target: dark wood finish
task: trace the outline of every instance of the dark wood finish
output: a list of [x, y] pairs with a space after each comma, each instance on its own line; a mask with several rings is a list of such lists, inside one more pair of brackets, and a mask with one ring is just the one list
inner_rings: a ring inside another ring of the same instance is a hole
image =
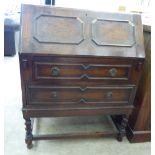
[[35, 135], [33, 136], [33, 140], [44, 140], [63, 139], [68, 138], [66, 139], [71, 138], [97, 138], [110, 137], [117, 136], [117, 131], [116, 133], [113, 131], [109, 132], [111, 131], [107, 131], [103, 132], [95, 132], [83, 133], [85, 132], [81, 133], [83, 132], [79, 133], [72, 133], [60, 134], [44, 135]]
[[23, 104], [23, 109], [22, 109], [24, 118], [28, 118], [27, 123], [27, 143], [29, 147], [32, 141], [33, 140], [59, 138], [61, 137], [84, 137], [95, 136], [99, 137], [111, 135], [111, 132], [97, 133], [82, 133], [62, 135], [44, 135], [32, 136], [31, 134], [29, 118], [40, 117], [51, 117], [89, 115], [112, 115], [119, 118], [119, 123], [116, 123], [117, 129], [117, 137], [120, 142], [125, 134], [125, 128], [127, 124], [128, 118], [134, 107], [133, 102], [141, 74], [145, 55], [142, 40], [142, 28], [140, 16], [132, 14], [120, 14], [97, 12], [82, 10], [30, 5], [23, 5], [21, 19], [22, 26], [21, 33], [21, 41], [19, 57], [20, 61], [21, 80]]
[[131, 100], [134, 92], [134, 87], [130, 86], [126, 87], [115, 86], [97, 87], [68, 87], [56, 86], [52, 87], [46, 86], [33, 86], [29, 85], [27, 89], [27, 95], [28, 105], [45, 105], [56, 106], [60, 105], [66, 107], [71, 105], [74, 106], [92, 106], [90, 107], [97, 106], [107, 106], [111, 104], [122, 105], [127, 105], [132, 104]]
[[36, 75], [34, 75], [36, 79], [66, 79], [81, 79], [85, 76], [86, 76], [91, 79], [95, 78], [96, 79], [114, 78], [117, 79], [117, 78], [122, 79], [127, 79], [128, 77], [131, 66], [131, 65], [110, 65], [94, 64], [87, 66], [88, 65], [78, 64], [68, 64], [56, 63], [58, 64], [50, 63], [36, 63], [35, 71]]
[[31, 119], [29, 118], [25, 118], [25, 123], [26, 129], [25, 127], [26, 131], [26, 136], [25, 141], [27, 145], [28, 148], [32, 148], [32, 138], [33, 140], [32, 131], [32, 126]]
[[142, 75], [143, 75], [141, 79], [139, 87], [137, 93], [135, 103], [135, 108], [132, 114], [129, 119], [129, 122], [127, 130], [128, 139], [133, 143], [137, 142], [141, 142], [150, 141], [151, 139], [151, 26], [145, 25], [144, 26], [144, 42], [146, 54], [146, 58]]
[[122, 141], [124, 136], [126, 135], [126, 129], [128, 122], [128, 116], [130, 115], [114, 115], [116, 116], [111, 116], [113, 121], [114, 121], [115, 124], [119, 132], [117, 135], [117, 137], [118, 141]]
[[[144, 58], [145, 54], [143, 48], [143, 38], [142, 33], [141, 19], [139, 15], [135, 14], [127, 14], [96, 12], [84, 10], [72, 9], [53, 7], [43, 7], [41, 6], [35, 7], [32, 5], [23, 5], [22, 8], [21, 19], [22, 17], [22, 36], [24, 36], [21, 41], [20, 52], [25, 53], [33, 53], [67, 55], [80, 56], [109, 56], [140, 58]], [[126, 40], [126, 43], [122, 43], [122, 40]], [[106, 34], [108, 36], [107, 41], [105, 38]], [[99, 33], [104, 35], [98, 36]], [[96, 42], [96, 37], [98, 39]]]
[[[34, 54], [30, 55], [26, 53], [23, 53], [19, 55], [22, 62], [21, 67], [23, 68], [24, 80], [29, 81], [31, 81], [39, 83], [43, 82], [49, 84], [59, 85], [61, 81], [65, 85], [70, 85], [73, 83], [77, 85], [98, 85], [115, 84], [113, 85], [120, 84], [137, 84], [140, 78], [140, 75], [143, 64], [143, 59], [139, 59], [138, 62], [136, 58], [132, 59], [123, 58], [115, 59], [108, 57], [109, 58], [101, 57], [75, 56], [59, 55], [61, 56], [54, 55], [50, 56], [46, 54]], [[53, 68], [57, 68], [58, 72], [59, 72], [58, 75], [52, 75], [52, 70]], [[115, 69], [116, 72], [115, 75], [111, 75], [111, 69]], [[32, 66], [33, 68], [30, 67]]]
[[[116, 64], [116, 61], [114, 62], [111, 61], [111, 65], [108, 60], [108, 63], [104, 62], [107, 60], [102, 59], [104, 64], [84, 64], [82, 63], [80, 64], [81, 59], [79, 59], [79, 62], [75, 62], [78, 64], [73, 63], [69, 63], [69, 59], [66, 58], [64, 64], [63, 62], [62, 64], [63, 60], [57, 60], [57, 63], [39, 62], [34, 62], [34, 74], [35, 72], [34, 78], [37, 80], [52, 80], [56, 79], [65, 80], [72, 80], [90, 79], [98, 79], [103, 80], [107, 79], [122, 80], [129, 80], [131, 76], [130, 73], [134, 74], [132, 70], [132, 66], [133, 64], [126, 62], [125, 61], [122, 65], [120, 61], [117, 61], [118, 64]], [[76, 61], [78, 60], [77, 58]], [[55, 70], [55, 75], [54, 73]]]
[[52, 107], [52, 108], [48, 106], [26, 106], [26, 108], [23, 108], [23, 113], [25, 117], [31, 116], [32, 117], [51, 117], [49, 116], [57, 117], [70, 116], [74, 116], [96, 115], [109, 115], [113, 113], [116, 114], [127, 114], [127, 115], [131, 114], [132, 111], [134, 107], [133, 105], [130, 105], [126, 106], [116, 106], [92, 107], [76, 107], [78, 108], [73, 107], [67, 108], [58, 107], [56, 108]]

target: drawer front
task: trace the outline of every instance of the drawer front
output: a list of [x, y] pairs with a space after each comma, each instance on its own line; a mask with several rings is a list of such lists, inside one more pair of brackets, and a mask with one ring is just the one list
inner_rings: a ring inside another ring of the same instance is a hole
[[22, 54], [20, 57], [20, 64], [22, 75], [22, 79], [27, 82], [32, 82], [37, 84], [64, 85], [70, 85], [93, 86], [97, 86], [101, 84], [104, 85], [128, 85], [132, 84], [136, 85], [139, 81], [142, 69], [143, 62], [141, 60], [125, 59], [108, 58], [94, 57], [93, 58], [89, 57], [84, 57], [62, 56], [56, 56], [38, 55], [30, 56]]
[[35, 79], [40, 80], [44, 79], [53, 80], [53, 79], [66, 80], [72, 79], [79, 80], [87, 79], [91, 80], [95, 79], [96, 80], [116, 79], [117, 80], [128, 80], [129, 78], [131, 67], [131, 65], [127, 65], [103, 64], [86, 64], [88, 65], [80, 64], [76, 64], [58, 63], [51, 63], [39, 62], [35, 62], [34, 68], [35, 72], [35, 76], [34, 74]]
[[83, 106], [92, 105], [90, 106], [115, 105], [122, 105], [132, 104], [132, 97], [134, 94], [134, 86], [120, 87], [115, 86], [95, 87], [70, 87], [50, 86], [35, 86], [31, 85], [27, 87], [27, 94], [28, 104], [33, 105], [46, 105], [57, 106], [59, 105], [64, 106], [68, 105]]

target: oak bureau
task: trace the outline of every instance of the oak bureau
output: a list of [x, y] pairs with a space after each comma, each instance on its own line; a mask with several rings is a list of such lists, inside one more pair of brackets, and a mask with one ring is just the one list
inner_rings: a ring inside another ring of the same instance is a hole
[[141, 19], [140, 15], [136, 14], [131, 14], [111, 13], [101, 12], [45, 6], [27, 5], [23, 4], [21, 11], [21, 32], [19, 57], [20, 63], [21, 81], [23, 106], [22, 110], [25, 121], [26, 129], [26, 139], [27, 147], [31, 149], [33, 140], [48, 139], [66, 137], [84, 137], [95, 136], [99, 137], [111, 135], [111, 132], [84, 133], [55, 135], [32, 135], [32, 119], [39, 117], [61, 117], [70, 116], [103, 115], [110, 115], [118, 130], [115, 134], [120, 142], [125, 134], [125, 128], [127, 124], [128, 118], [134, 107], [133, 103], [142, 70], [145, 54], [143, 44], [143, 37]]

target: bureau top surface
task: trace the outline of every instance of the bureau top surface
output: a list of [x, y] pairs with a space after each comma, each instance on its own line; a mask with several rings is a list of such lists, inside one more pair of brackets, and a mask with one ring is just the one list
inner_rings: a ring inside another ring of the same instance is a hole
[[145, 56], [143, 44], [143, 34], [142, 29], [141, 18], [139, 14], [135, 14], [112, 13], [89, 11], [91, 10], [84, 10], [64, 8], [48, 6], [30, 5], [22, 5], [21, 16], [21, 32], [20, 53], [38, 53], [58, 55], [91, 56], [130, 57], [140, 58], [144, 58]]

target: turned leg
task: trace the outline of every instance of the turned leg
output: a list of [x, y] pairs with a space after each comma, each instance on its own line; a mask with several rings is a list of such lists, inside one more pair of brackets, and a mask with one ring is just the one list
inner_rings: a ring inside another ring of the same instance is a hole
[[128, 115], [112, 115], [111, 117], [114, 123], [117, 128], [118, 131], [117, 138], [118, 141], [122, 141], [123, 140], [123, 136], [125, 136], [126, 132], [126, 128], [128, 121]]
[[32, 137], [33, 139], [32, 130], [31, 119], [29, 118], [25, 118], [25, 123], [26, 129], [25, 127], [26, 132], [26, 136], [25, 141], [27, 145], [28, 150], [29, 149], [32, 148]]
[[126, 129], [128, 121], [128, 117], [125, 115], [119, 116], [121, 117], [120, 121], [121, 119], [119, 127], [119, 132], [117, 136], [117, 140], [120, 141], [122, 141], [124, 136], [126, 135]]

